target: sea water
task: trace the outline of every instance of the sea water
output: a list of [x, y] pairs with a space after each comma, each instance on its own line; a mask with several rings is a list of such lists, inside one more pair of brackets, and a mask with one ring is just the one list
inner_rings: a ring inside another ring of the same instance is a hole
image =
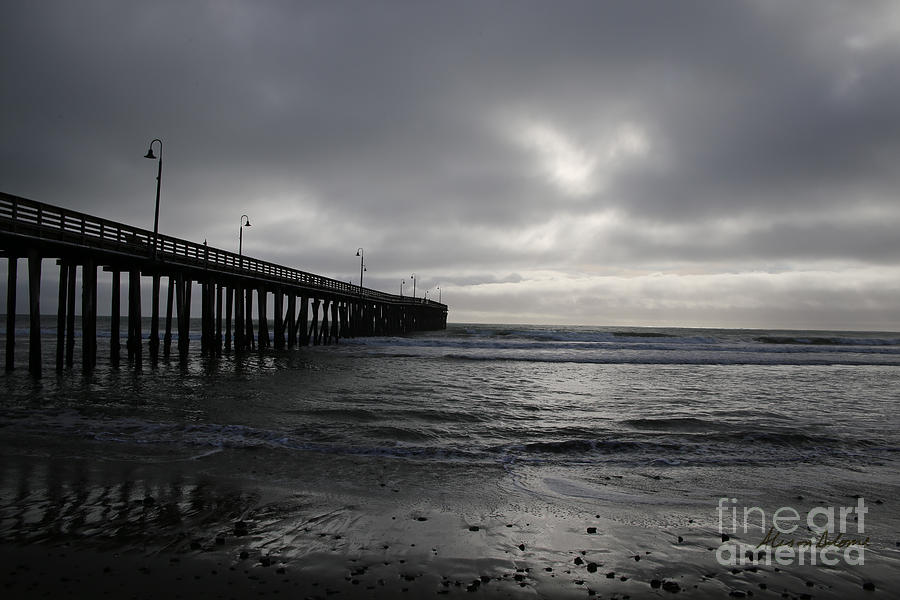
[[[701, 526], [715, 532], [718, 500], [725, 496], [772, 511], [781, 506], [843, 506], [864, 497], [874, 509], [868, 522], [873, 544], [893, 547], [900, 522], [894, 501], [900, 489], [900, 333], [451, 324], [446, 330], [391, 337], [344, 339], [333, 345], [201, 356], [196, 322], [189, 361], [180, 363], [176, 354], [151, 366], [146, 347], [140, 371], [124, 357], [118, 369], [108, 363], [108, 326], [100, 319], [99, 365], [91, 375], [82, 374], [77, 349], [75, 368], [56, 374], [53, 318], [43, 330], [44, 376], [38, 380], [27, 374], [27, 328], [20, 318], [15, 371], [0, 375], [0, 439], [4, 456], [2, 507], [3, 532], [41, 539], [66, 531], [115, 537], [92, 512], [75, 519], [81, 504], [101, 508], [102, 489], [117, 485], [115, 476], [78, 473], [35, 475], [33, 458], [49, 459], [61, 473], [72, 463], [116, 466], [129, 482], [145, 466], [185, 474], [180, 522], [230, 522], [260, 502], [259, 489], [303, 490], [314, 483], [321, 489], [347, 490], [366, 473], [388, 490], [401, 482], [427, 484], [431, 501], [450, 504], [470, 480], [486, 491], [488, 504], [504, 498], [531, 499], [548, 507], [581, 503], [594, 512], [629, 525], [669, 528]], [[214, 514], [189, 509], [192, 495], [204, 494], [197, 474], [244, 477], [234, 502], [206, 498], [225, 507]], [[117, 489], [116, 494], [135, 500], [149, 491]], [[294, 510], [281, 502], [271, 511]], [[79, 488], [78, 480], [100, 478]], [[52, 523], [66, 513], [65, 525]]]

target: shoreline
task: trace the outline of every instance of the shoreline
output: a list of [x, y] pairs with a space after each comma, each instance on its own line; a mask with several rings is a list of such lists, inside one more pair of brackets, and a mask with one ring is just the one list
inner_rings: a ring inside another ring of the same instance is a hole
[[[675, 591], [696, 598], [750, 597], [847, 598], [864, 592], [879, 597], [900, 586], [900, 549], [881, 547], [867, 553], [865, 566], [755, 565], [722, 566], [715, 561], [720, 535], [709, 522], [683, 523], [670, 505], [660, 504], [652, 489], [630, 505], [540, 494], [509, 478], [506, 470], [443, 465], [438, 469], [404, 460], [342, 458], [308, 466], [301, 479], [284, 480], [284, 473], [301, 465], [288, 465], [273, 474], [264, 471], [274, 455], [258, 451], [252, 458], [259, 480], [220, 475], [232, 461], [227, 455], [180, 463], [138, 464], [113, 461], [17, 456], [3, 467], [2, 588], [6, 598], [63, 597], [203, 598], [286, 597], [386, 598], [455, 595], [496, 598], [666, 597]], [[757, 543], [757, 534], [732, 535], [733, 542]], [[662, 479], [657, 494], [672, 483]], [[627, 514], [629, 522], [614, 520]]]

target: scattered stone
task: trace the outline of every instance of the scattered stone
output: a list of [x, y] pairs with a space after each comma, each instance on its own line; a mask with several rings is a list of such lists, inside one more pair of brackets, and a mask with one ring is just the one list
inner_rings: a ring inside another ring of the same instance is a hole
[[237, 521], [234, 526], [234, 536], [243, 536], [248, 534], [248, 526], [246, 522], [242, 521]]
[[248, 558], [249, 558], [249, 553], [246, 551], [241, 551], [239, 555], [240, 559], [245, 560]]
[[608, 572], [606, 575], [607, 578], [612, 579], [615, 577], [615, 572]]
[[595, 573], [597, 570], [599, 565], [598, 564], [593, 562], [589, 562], [587, 565], [587, 571], [591, 573]]
[[683, 538], [682, 536], [678, 536], [678, 543], [682, 543], [683, 542]]
[[661, 580], [656, 579], [652, 579], [650, 583], [651, 588], [656, 589], [660, 588], [662, 584]]
[[873, 582], [865, 582], [862, 586], [864, 590], [869, 591], [875, 591], [876, 588]]
[[641, 556], [640, 555], [637, 555], [633, 556], [633, 558], [635, 561], [639, 561], [641, 560]]
[[525, 545], [523, 544], [521, 544], [517, 547], [522, 551], [526, 550], [525, 549]]
[[574, 580], [574, 583], [577, 585], [583, 585], [584, 583], [584, 581], [582, 580]]
[[733, 590], [729, 593], [729, 597], [742, 598], [746, 597], [746, 593], [742, 591], [738, 590]]
[[479, 530], [479, 526], [474, 526], [474, 525], [469, 527], [469, 531], [474, 532], [480, 531]]
[[226, 541], [225, 537], [221, 535], [216, 537], [215, 541], [217, 545], [224, 545]]
[[421, 522], [426, 521], [427, 521], [427, 518], [425, 517], [419, 516], [421, 517], [417, 517], [416, 520]]
[[577, 565], [582, 565], [584, 562], [582, 558], [580, 557], [576, 557], [573, 562]]
[[270, 557], [266, 556], [262, 557], [260, 557], [260, 563], [263, 567], [267, 567], [271, 565], [271, 561]]
[[144, 506], [152, 506], [156, 502], [154, 498], [151, 496], [148, 496], [144, 497], [143, 502]]
[[677, 593], [681, 590], [680, 586], [677, 582], [671, 581], [665, 581], [662, 585], [662, 589], [669, 592], [673, 593]]
[[730, 540], [730, 536], [727, 534], [722, 533], [721, 538], [722, 542], [726, 542]]
[[588, 534], [596, 534], [597, 532], [597, 528], [595, 527], [588, 527], [586, 530]]

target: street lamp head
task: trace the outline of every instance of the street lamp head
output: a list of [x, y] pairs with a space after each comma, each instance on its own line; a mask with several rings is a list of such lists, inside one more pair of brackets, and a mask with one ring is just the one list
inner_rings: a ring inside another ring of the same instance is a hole
[[156, 159], [156, 157], [154, 154], [151, 146], [144, 158], [152, 159]]
[[247, 215], [242, 215], [241, 218], [241, 226], [244, 227], [250, 227], [251, 225], [249, 218]]

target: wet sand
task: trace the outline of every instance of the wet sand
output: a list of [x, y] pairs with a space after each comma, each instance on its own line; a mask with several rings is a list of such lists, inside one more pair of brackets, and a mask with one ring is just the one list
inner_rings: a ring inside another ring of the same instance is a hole
[[[719, 565], [714, 558], [722, 536], [706, 521], [689, 519], [687, 513], [646, 501], [614, 504], [537, 495], [511, 479], [502, 466], [443, 465], [440, 470], [408, 461], [310, 456], [289, 464], [264, 451], [238, 466], [226, 452], [197, 460], [143, 464], [93, 459], [11, 457], [2, 468], [2, 542], [0, 546], [3, 598], [111, 597], [120, 598], [245, 598], [249, 597], [374, 598], [452, 596], [512, 598], [657, 597], [676, 593], [701, 598], [744, 597], [830, 598], [887, 597], [900, 586], [900, 552], [883, 544], [868, 551], [866, 565], [855, 567], [748, 565], [731, 568]], [[627, 524], [614, 516], [627, 513], [633, 518]]]

